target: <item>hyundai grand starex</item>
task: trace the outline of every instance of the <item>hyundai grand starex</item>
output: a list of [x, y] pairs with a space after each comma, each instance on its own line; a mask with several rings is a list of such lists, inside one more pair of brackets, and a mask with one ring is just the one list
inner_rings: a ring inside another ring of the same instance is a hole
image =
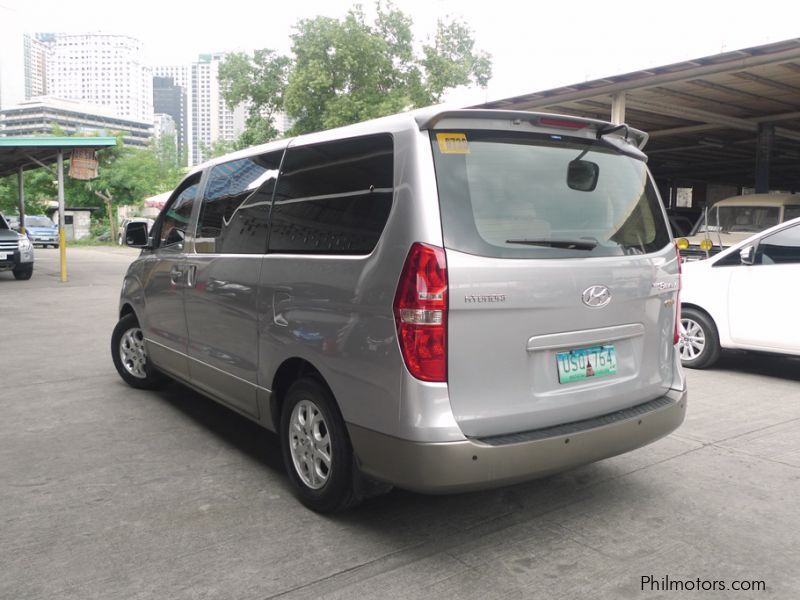
[[176, 188], [153, 226], [132, 222], [125, 231], [125, 243], [143, 250], [125, 275], [111, 349], [116, 369], [130, 386], [152, 389], [171, 377], [278, 433], [288, 477], [300, 500], [314, 510], [331, 513], [392, 486], [434, 494], [513, 484], [626, 452], [666, 436], [685, 419], [686, 391], [677, 350], [679, 262], [662, 206], [641, 150], [647, 135], [626, 126], [587, 119], [521, 112], [432, 108], [267, 144], [217, 158], [197, 168]]

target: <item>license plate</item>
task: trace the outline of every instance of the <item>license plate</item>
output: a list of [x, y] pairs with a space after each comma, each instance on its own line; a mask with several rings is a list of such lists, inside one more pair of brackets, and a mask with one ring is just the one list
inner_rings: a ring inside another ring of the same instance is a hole
[[9, 255], [8, 253], [0, 253], [0, 260], [6, 259]]
[[616, 373], [617, 368], [615, 346], [605, 345], [556, 353], [559, 383], [566, 383], [610, 375]]

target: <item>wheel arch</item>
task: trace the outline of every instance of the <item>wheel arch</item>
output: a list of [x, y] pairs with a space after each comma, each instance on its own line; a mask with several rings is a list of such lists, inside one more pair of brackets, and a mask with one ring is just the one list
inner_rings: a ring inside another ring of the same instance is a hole
[[281, 415], [286, 394], [292, 383], [301, 378], [307, 377], [315, 379], [327, 389], [333, 399], [337, 409], [341, 412], [338, 402], [329, 385], [319, 369], [306, 359], [295, 356], [284, 360], [276, 371], [273, 378], [269, 406], [270, 415], [273, 423], [277, 426], [281, 421]]
[[717, 328], [717, 321], [711, 313], [703, 307], [697, 304], [689, 302], [681, 302], [681, 308], [682, 310], [687, 308], [695, 310], [704, 314], [710, 319]]
[[119, 316], [120, 319], [124, 317], [129, 314], [133, 314], [137, 319], [139, 321], [138, 315], [133, 307], [130, 302], [126, 302], [120, 307]]

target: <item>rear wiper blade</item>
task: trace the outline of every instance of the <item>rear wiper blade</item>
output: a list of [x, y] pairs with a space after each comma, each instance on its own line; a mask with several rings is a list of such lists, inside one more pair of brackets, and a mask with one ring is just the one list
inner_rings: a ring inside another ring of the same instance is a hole
[[517, 244], [539, 246], [578, 250], [585, 250], [589, 251], [594, 249], [598, 245], [597, 242], [580, 240], [543, 240], [521, 239], [512, 239], [505, 242], [509, 244]]

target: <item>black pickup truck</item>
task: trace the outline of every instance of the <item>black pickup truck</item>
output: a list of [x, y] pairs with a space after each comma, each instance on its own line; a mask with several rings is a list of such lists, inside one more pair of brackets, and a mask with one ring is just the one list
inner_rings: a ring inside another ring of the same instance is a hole
[[0, 213], [0, 271], [11, 270], [15, 278], [19, 280], [26, 280], [31, 278], [33, 272], [34, 258], [33, 245], [27, 237], [18, 233], [10, 228], [5, 218]]

